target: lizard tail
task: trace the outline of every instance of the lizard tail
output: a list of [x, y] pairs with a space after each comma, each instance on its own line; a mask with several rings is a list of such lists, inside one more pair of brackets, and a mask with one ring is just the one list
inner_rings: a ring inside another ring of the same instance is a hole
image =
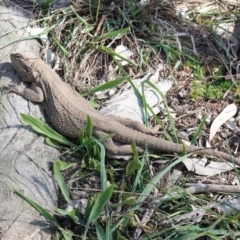
[[231, 163], [235, 163], [235, 164], [240, 166], [240, 159], [234, 157], [228, 154], [211, 149], [194, 146], [188, 146], [181, 144], [171, 142], [146, 134], [130, 129], [129, 128], [126, 132], [119, 134], [114, 135], [113, 139], [119, 142], [127, 143], [131, 144], [132, 141], [135, 141], [137, 146], [142, 147], [148, 146], [148, 148], [160, 151], [172, 153], [183, 153], [185, 148], [186, 153], [197, 153], [201, 155], [207, 155], [216, 157], [217, 159], [221, 159]]

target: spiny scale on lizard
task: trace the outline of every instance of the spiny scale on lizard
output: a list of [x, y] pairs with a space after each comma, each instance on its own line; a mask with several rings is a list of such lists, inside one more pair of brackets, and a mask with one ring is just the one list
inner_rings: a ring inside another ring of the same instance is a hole
[[[47, 65], [38, 57], [29, 52], [17, 52], [10, 55], [13, 66], [23, 81], [31, 83], [30, 89], [22, 85], [11, 85], [12, 91], [20, 95], [33, 102], [43, 102], [44, 108], [52, 126], [60, 133], [68, 137], [77, 138], [80, 129], [86, 126], [88, 114], [93, 122], [93, 133], [96, 137], [101, 138], [109, 134], [114, 133], [113, 137], [104, 142], [106, 149], [113, 154], [132, 154], [130, 143], [134, 140], [139, 148], [140, 153], [142, 148], [147, 144], [150, 149], [154, 149], [160, 151], [181, 153], [183, 150], [183, 145], [167, 141], [153, 136], [149, 134], [150, 131], [143, 125], [139, 125], [139, 123], [130, 124], [132, 129], [129, 128], [128, 122], [133, 123], [134, 121], [115, 117], [113, 118], [104, 115], [95, 110], [85, 99], [72, 89], [69, 85], [62, 81], [60, 77]], [[209, 149], [193, 146], [185, 146], [186, 152], [196, 152], [203, 154], [211, 155], [232, 162], [232, 157], [224, 153], [215, 151]], [[128, 145], [118, 147], [114, 144], [112, 140]], [[240, 165], [240, 160], [234, 158], [235, 163]]]

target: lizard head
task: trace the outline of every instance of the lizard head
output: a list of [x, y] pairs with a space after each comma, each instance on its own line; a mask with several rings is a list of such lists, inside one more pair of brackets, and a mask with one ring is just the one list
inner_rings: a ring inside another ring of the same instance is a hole
[[27, 82], [33, 82], [36, 76], [35, 75], [35, 70], [34, 72], [35, 67], [34, 66], [39, 59], [39, 57], [38, 57], [33, 54], [29, 52], [18, 52], [14, 53], [11, 53], [10, 56], [11, 61], [14, 68], [17, 72], [20, 77], [21, 77], [22, 81]]

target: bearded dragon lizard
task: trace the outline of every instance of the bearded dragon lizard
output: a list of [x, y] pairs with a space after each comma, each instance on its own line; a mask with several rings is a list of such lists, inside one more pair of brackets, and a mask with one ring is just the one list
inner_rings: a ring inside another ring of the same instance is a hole
[[[93, 135], [98, 138], [102, 138], [110, 133], [114, 135], [104, 142], [105, 147], [109, 153], [116, 155], [122, 155], [133, 154], [130, 145], [134, 140], [138, 148], [140, 153], [147, 143], [148, 148], [160, 151], [172, 153], [183, 153], [183, 144], [179, 144], [167, 141], [153, 136], [153, 131], [142, 124], [126, 118], [106, 116], [100, 113], [91, 106], [89, 102], [71, 88], [67, 83], [63, 82], [54, 70], [38, 57], [29, 52], [17, 52], [10, 55], [11, 61], [15, 69], [23, 82], [31, 83], [31, 87], [26, 87], [21, 81], [21, 85], [11, 84], [11, 91], [24, 97], [30, 101], [43, 104], [46, 114], [53, 128], [64, 136], [72, 138], [77, 138], [79, 134], [79, 130], [87, 125], [87, 115], [91, 117], [93, 124]], [[185, 146], [186, 153], [195, 152], [202, 154], [211, 155], [225, 160], [231, 162], [234, 160], [237, 165], [240, 165], [240, 160], [232, 157], [226, 153], [214, 151], [211, 149], [193, 146]], [[127, 145], [117, 146], [114, 144], [113, 140]]]

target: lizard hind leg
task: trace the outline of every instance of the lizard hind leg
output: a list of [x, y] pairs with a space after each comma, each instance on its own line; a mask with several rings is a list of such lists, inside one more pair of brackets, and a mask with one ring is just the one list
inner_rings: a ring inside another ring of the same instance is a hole
[[152, 128], [150, 128], [139, 122], [131, 119], [130, 118], [126, 118], [114, 115], [106, 115], [118, 122], [125, 126], [141, 132], [144, 133], [148, 134], [153, 135], [157, 134], [160, 127], [161, 126], [157, 125]]
[[[118, 146], [113, 142], [112, 138], [108, 138], [107, 140], [103, 142], [103, 143], [105, 147], [108, 152], [114, 155], [131, 155], [132, 153], [131, 145], [122, 145]], [[106, 133], [99, 130], [95, 131], [94, 130], [94, 135], [98, 138], [100, 139], [105, 137], [107, 135]], [[137, 147], [137, 151], [142, 154], [143, 150], [144, 149]]]

